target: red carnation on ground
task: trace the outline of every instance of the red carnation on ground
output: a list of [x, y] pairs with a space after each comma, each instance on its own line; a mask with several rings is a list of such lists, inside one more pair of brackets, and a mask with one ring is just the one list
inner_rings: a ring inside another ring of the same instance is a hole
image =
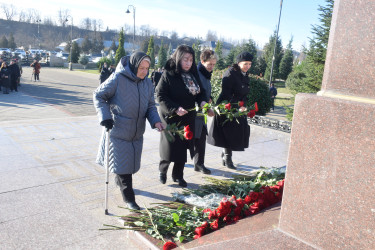
[[217, 223], [219, 223], [219, 219], [217, 219], [210, 224], [210, 228], [213, 230], [217, 230], [219, 228], [219, 224]]
[[245, 106], [244, 105], [244, 101], [239, 101], [238, 105], [241, 107]]
[[207, 227], [199, 226], [201, 227], [197, 227], [194, 232], [195, 232], [196, 236], [195, 234], [194, 238], [195, 239], [199, 238], [205, 234], [206, 228]]
[[221, 201], [218, 208], [217, 209], [217, 213], [219, 217], [224, 217], [230, 213], [231, 211], [231, 209], [232, 203], [230, 202], [226, 199], [225, 200], [223, 199], [222, 203]]
[[190, 140], [193, 138], [193, 132], [191, 131], [186, 131], [184, 134], [185, 139]]
[[163, 247], [163, 250], [168, 250], [176, 248], [178, 246], [173, 242], [169, 241], [165, 243]]
[[259, 110], [257, 102], [255, 102], [254, 107], [255, 112], [258, 112]]
[[249, 214], [253, 215], [259, 213], [260, 209], [258, 206], [254, 205], [252, 207], [251, 205], [248, 211], [251, 213]]
[[247, 115], [248, 117], [253, 118], [255, 115], [255, 110], [250, 110], [248, 114]]
[[229, 103], [224, 106], [226, 108], [224, 109], [231, 110], [231, 104]]

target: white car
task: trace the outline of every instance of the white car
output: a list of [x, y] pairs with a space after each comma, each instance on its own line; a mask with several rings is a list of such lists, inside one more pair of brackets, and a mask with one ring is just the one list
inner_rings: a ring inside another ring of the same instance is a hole
[[0, 48], [0, 54], [11, 54], [11, 50], [7, 48]]
[[25, 50], [21, 49], [17, 49], [12, 53], [14, 57], [15, 56], [19, 56], [22, 60], [22, 58], [26, 57], [26, 53]]
[[57, 53], [56, 56], [57, 57], [59, 57], [65, 60], [67, 60], [69, 56], [69, 53], [66, 53], [61, 51]]

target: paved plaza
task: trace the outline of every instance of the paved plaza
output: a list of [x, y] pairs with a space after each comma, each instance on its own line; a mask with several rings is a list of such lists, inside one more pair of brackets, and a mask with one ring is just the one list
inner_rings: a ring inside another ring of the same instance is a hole
[[[110, 175], [109, 196], [109, 210], [111, 216], [104, 215], [105, 170], [94, 162], [102, 130], [96, 115], [92, 102], [92, 92], [98, 85], [98, 75], [64, 69], [42, 68], [39, 82], [31, 82], [31, 69], [25, 66], [19, 92], [13, 92], [8, 95], [0, 94], [0, 249], [148, 249], [148, 246], [141, 247], [133, 245], [127, 238], [125, 231], [99, 231], [103, 224], [120, 225], [116, 216], [129, 214], [129, 211], [118, 207], [124, 205], [119, 189], [115, 187], [112, 174]], [[233, 171], [221, 165], [220, 155], [221, 149], [207, 145], [206, 166], [213, 171], [211, 176], [222, 178], [238, 172], [255, 170], [261, 166], [270, 167], [281, 167], [286, 165], [290, 134], [251, 125], [250, 147], [244, 152], [234, 152], [233, 160], [239, 171]], [[166, 186], [158, 182], [159, 140], [159, 133], [147, 126], [145, 134], [141, 166], [141, 170], [133, 176], [137, 203], [142, 206], [148, 206], [152, 203], [171, 200], [171, 193], [182, 190], [179, 186], [172, 182], [169, 170]], [[185, 177], [189, 188], [196, 188], [204, 182], [204, 175], [193, 170], [192, 160], [188, 160], [185, 170]]]

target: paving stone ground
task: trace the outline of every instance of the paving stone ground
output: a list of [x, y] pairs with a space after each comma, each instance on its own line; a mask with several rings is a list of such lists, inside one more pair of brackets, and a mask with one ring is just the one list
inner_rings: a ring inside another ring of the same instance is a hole
[[[105, 170], [94, 162], [102, 129], [99, 125], [92, 102], [92, 92], [98, 85], [98, 75], [63, 69], [42, 68], [40, 82], [31, 82], [31, 69], [24, 66], [24, 72], [19, 91], [6, 95], [0, 94], [0, 249], [148, 249], [147, 246], [135, 246], [127, 239], [125, 231], [99, 231], [103, 224], [119, 225], [117, 216], [129, 214], [127, 210], [117, 207], [124, 205], [119, 190], [114, 184], [112, 174], [110, 175], [109, 194], [109, 216], [104, 215]], [[270, 167], [281, 167], [286, 165], [290, 134], [251, 125], [250, 147], [244, 152], [235, 152], [233, 159], [239, 171], [233, 171], [222, 166], [220, 160], [221, 149], [207, 145], [206, 166], [212, 170], [212, 176], [220, 178], [242, 171], [253, 171], [261, 166]], [[165, 186], [158, 182], [159, 134], [148, 126], [145, 133], [141, 170], [133, 176], [137, 203], [149, 207], [151, 203], [171, 200], [171, 193], [182, 189], [171, 181], [170, 172]], [[189, 188], [196, 188], [204, 182], [204, 175], [193, 171], [192, 160], [186, 164], [185, 175]]]

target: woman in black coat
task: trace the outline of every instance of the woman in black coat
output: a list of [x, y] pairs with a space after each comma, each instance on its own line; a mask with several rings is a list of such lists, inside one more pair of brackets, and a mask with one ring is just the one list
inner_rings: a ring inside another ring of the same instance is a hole
[[[205, 94], [205, 90], [202, 87], [197, 71], [197, 67], [195, 63], [194, 51], [191, 47], [181, 44], [167, 62], [162, 76], [156, 89], [157, 100], [160, 106], [159, 111], [160, 117], [164, 123], [171, 124], [175, 123], [179, 126], [190, 126], [190, 130], [194, 131], [196, 112], [194, 109], [196, 102], [202, 106], [208, 101]], [[190, 149], [191, 155], [193, 151], [193, 140], [181, 140], [177, 134], [172, 142], [167, 140], [166, 132], [162, 132], [160, 140], [160, 148], [159, 146], [161, 160], [159, 166], [160, 173], [159, 177], [162, 184], [166, 183], [168, 168], [171, 162], [174, 162], [172, 174], [172, 179], [181, 186], [186, 187], [187, 183], [183, 178], [183, 171], [185, 163], [187, 160], [187, 149]]]
[[[250, 127], [248, 124], [246, 116], [238, 117], [237, 120], [228, 121], [224, 124], [226, 117], [222, 115], [215, 117], [210, 129], [207, 142], [212, 145], [224, 148], [222, 154], [223, 165], [232, 169], [236, 169], [232, 161], [232, 151], [244, 151], [245, 148], [248, 148], [250, 133]], [[249, 52], [242, 52], [237, 57], [237, 63], [232, 65], [224, 74], [222, 81], [222, 90], [216, 103], [219, 104], [225, 101], [229, 102], [233, 108], [238, 108], [238, 103], [242, 101], [247, 104], [247, 99], [250, 89], [248, 71], [250, 69], [253, 57]], [[245, 111], [246, 107], [240, 107], [240, 111]]]
[[100, 81], [100, 85], [101, 84], [108, 79], [108, 78], [111, 74], [110, 69], [109, 71], [107, 63], [104, 63], [100, 73], [100, 78], [99, 76]]
[[3, 89], [3, 94], [9, 94], [9, 89], [11, 86], [11, 71], [7, 65], [8, 64], [4, 61], [1, 66], [0, 71], [0, 76], [2, 80], [1, 82]]

